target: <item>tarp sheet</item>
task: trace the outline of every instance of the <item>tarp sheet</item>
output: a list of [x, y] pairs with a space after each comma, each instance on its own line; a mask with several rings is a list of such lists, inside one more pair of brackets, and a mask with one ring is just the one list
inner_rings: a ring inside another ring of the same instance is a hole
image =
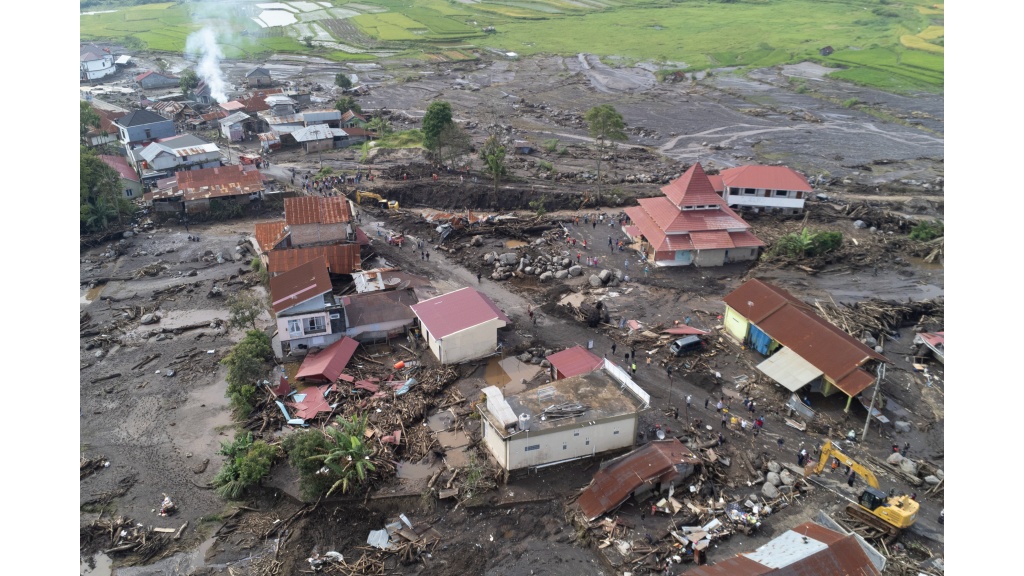
[[822, 372], [788, 348], [783, 348], [758, 365], [757, 369], [789, 390], [795, 392], [812, 381], [822, 376]]

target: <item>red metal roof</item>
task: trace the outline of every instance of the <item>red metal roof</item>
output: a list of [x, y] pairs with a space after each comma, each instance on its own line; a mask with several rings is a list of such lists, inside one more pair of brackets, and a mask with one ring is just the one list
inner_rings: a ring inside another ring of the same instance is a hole
[[490, 320], [497, 319], [507, 324], [512, 321], [484, 294], [470, 287], [466, 287], [410, 306], [426, 329], [436, 340], [481, 324]]
[[293, 407], [296, 411], [293, 417], [304, 419], [309, 419], [314, 417], [321, 412], [329, 412], [332, 410], [325, 396], [325, 394], [333, 389], [333, 384], [325, 385], [307, 388], [303, 391], [306, 395], [302, 401], [286, 404]]
[[675, 438], [667, 440], [655, 440], [623, 456], [595, 473], [592, 483], [578, 498], [578, 503], [588, 520], [593, 520], [624, 502], [634, 491], [644, 483], [670, 479], [677, 473], [675, 467], [680, 464], [687, 464], [693, 466], [700, 464], [700, 459]]
[[326, 260], [320, 257], [270, 279], [270, 287], [273, 311], [277, 314], [291, 307], [328, 292], [332, 291], [332, 286], [328, 273]]
[[301, 364], [295, 378], [333, 382], [338, 379], [347, 366], [359, 345], [357, 341], [348, 337], [343, 338], [331, 344], [316, 354], [307, 355]]
[[267, 222], [259, 222], [255, 224], [254, 236], [261, 252], [267, 252], [273, 249], [276, 244], [282, 238], [286, 224], [284, 220]]
[[692, 205], [698, 205], [722, 202], [699, 162], [693, 165], [679, 178], [660, 189], [670, 201], [677, 206]]
[[932, 333], [923, 332], [918, 334], [922, 340], [934, 347], [940, 346], [944, 346], [944, 331], [940, 332]]
[[751, 279], [723, 298], [728, 306], [755, 324], [768, 335], [820, 370], [842, 390], [850, 396], [854, 396], [869, 386], [875, 378], [860, 367], [869, 360], [888, 361], [884, 357], [813, 312], [812, 308], [783, 289], [757, 279]]
[[692, 243], [696, 249], [701, 250], [726, 249], [736, 248], [728, 232], [720, 230], [717, 231], [696, 231], [689, 234]]
[[239, 164], [194, 170], [177, 171], [177, 187], [179, 191], [183, 192], [185, 201], [255, 193], [264, 190], [261, 174], [256, 170], [246, 171]]
[[597, 356], [581, 346], [577, 346], [561, 351], [546, 357], [546, 358], [556, 370], [564, 378], [585, 374], [591, 372], [600, 367], [603, 362], [602, 358]]
[[273, 275], [284, 273], [317, 258], [326, 258], [330, 272], [336, 274], [349, 274], [354, 271], [362, 269], [359, 244], [336, 244], [334, 245], [299, 248], [284, 248], [269, 250], [268, 272]]
[[136, 182], [140, 182], [140, 178], [128, 163], [125, 157], [110, 155], [99, 155], [99, 158], [106, 164], [118, 172], [122, 178]]
[[784, 166], [771, 166], [750, 165], [721, 170], [721, 179], [725, 187], [756, 188], [770, 190], [785, 190], [811, 192], [812, 189], [806, 178], [791, 168]]
[[302, 197], [285, 198], [284, 203], [287, 225], [324, 224], [331, 224], [348, 222], [352, 219], [347, 199], [340, 196], [335, 197], [301, 196]]

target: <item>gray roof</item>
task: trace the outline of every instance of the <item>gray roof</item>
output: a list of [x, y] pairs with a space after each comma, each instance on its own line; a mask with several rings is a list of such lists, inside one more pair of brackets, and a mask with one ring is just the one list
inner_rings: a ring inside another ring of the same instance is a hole
[[243, 112], [236, 112], [226, 117], [219, 120], [220, 125], [229, 125], [241, 122], [250, 118], [251, 117]]
[[260, 67], [256, 67], [251, 71], [246, 74], [246, 77], [259, 76], [265, 76], [270, 77], [270, 72], [264, 68]]
[[290, 133], [297, 142], [314, 141], [327, 139], [331, 139], [334, 135], [331, 128], [325, 124], [320, 124], [294, 130]]
[[153, 112], [146, 110], [136, 110], [115, 121], [116, 124], [123, 127], [129, 127], [145, 125], [163, 122], [171, 122], [171, 121]]
[[201, 146], [212, 143], [207, 140], [192, 134], [182, 134], [173, 137], [165, 138], [160, 140], [160, 143], [164, 144], [169, 147], [177, 148], [188, 147]]

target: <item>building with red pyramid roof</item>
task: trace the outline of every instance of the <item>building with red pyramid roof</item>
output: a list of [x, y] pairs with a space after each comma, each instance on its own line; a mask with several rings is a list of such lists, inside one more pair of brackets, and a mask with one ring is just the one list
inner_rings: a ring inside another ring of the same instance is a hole
[[706, 267], [729, 263], [755, 260], [765, 244], [750, 232], [750, 225], [737, 215], [718, 194], [700, 164], [696, 163], [679, 178], [660, 189], [665, 196], [639, 199], [639, 206], [625, 209], [632, 222], [623, 229], [634, 242], [640, 242], [646, 256], [658, 266], [675, 266], [692, 265]]

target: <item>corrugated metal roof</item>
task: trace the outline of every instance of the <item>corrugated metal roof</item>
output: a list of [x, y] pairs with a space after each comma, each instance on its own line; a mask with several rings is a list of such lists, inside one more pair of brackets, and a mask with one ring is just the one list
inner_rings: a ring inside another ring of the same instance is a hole
[[330, 121], [339, 121], [341, 118], [341, 112], [337, 110], [311, 110], [301, 113], [304, 123]]
[[136, 110], [115, 121], [119, 126], [126, 127], [131, 127], [171, 121], [149, 110]]
[[645, 483], [671, 478], [676, 472], [676, 465], [697, 466], [701, 460], [675, 438], [667, 440], [655, 440], [621, 457], [595, 473], [593, 481], [578, 499], [578, 503], [584, 514], [589, 520], [593, 520], [624, 502], [636, 489]]
[[790, 348], [783, 348], [756, 366], [756, 368], [789, 390], [794, 392], [822, 375], [822, 371], [818, 369], [797, 354]]
[[243, 112], [235, 112], [226, 117], [218, 121], [221, 125], [228, 124], [228, 125], [237, 123], [242, 122], [250, 118], [250, 116]]
[[587, 373], [599, 368], [603, 362], [602, 358], [597, 356], [581, 346], [577, 346], [561, 351], [546, 357], [555, 369], [565, 377], [570, 377]]
[[723, 298], [724, 302], [742, 316], [746, 317], [772, 338], [793, 351], [820, 370], [848, 395], [854, 396], [872, 383], [875, 377], [859, 367], [869, 360], [887, 361], [884, 357], [816, 314], [810, 307], [783, 289], [757, 279], [751, 279]]
[[267, 222], [259, 222], [255, 224], [254, 236], [261, 252], [267, 252], [273, 249], [276, 244], [282, 238], [286, 224], [284, 220]]
[[750, 165], [722, 170], [720, 176], [725, 187], [750, 188], [772, 190], [785, 190], [811, 192], [812, 189], [806, 178], [791, 168], [784, 166], [772, 166]]
[[285, 198], [284, 205], [286, 222], [290, 225], [325, 224], [345, 223], [351, 221], [348, 200], [344, 197], [339, 196], [331, 197], [307, 196]]
[[512, 321], [485, 295], [470, 286], [447, 294], [426, 300], [412, 307], [416, 315], [434, 338], [439, 339], [495, 319], [503, 321], [506, 325]]
[[291, 307], [331, 291], [332, 287], [325, 258], [320, 257], [270, 279], [270, 287], [273, 311], [277, 314]]
[[359, 270], [361, 266], [359, 244], [334, 244], [336, 245], [299, 248], [285, 248], [270, 250], [269, 254], [268, 273], [273, 274], [282, 274], [317, 258], [325, 258], [331, 273], [338, 274], [349, 274], [355, 270]]
[[409, 289], [356, 294], [342, 298], [349, 328], [364, 327], [399, 321], [407, 321], [411, 324], [415, 319], [415, 315], [410, 307], [419, 301], [413, 290]]
[[332, 129], [327, 124], [318, 124], [294, 130], [291, 133], [293, 138], [298, 142], [302, 142], [332, 139], [333, 137]]
[[346, 367], [359, 345], [357, 341], [344, 336], [342, 339], [328, 346], [318, 353], [306, 356], [299, 368], [295, 378], [318, 380], [333, 382], [337, 380]]
[[219, 107], [224, 110], [229, 111], [244, 110], [245, 106], [242, 102], [235, 100], [219, 104]]
[[133, 181], [139, 182], [140, 178], [128, 163], [125, 157], [109, 155], [99, 155], [99, 158], [106, 164], [118, 172], [122, 178]]
[[177, 188], [183, 192], [186, 201], [255, 193], [263, 190], [262, 178], [258, 170], [244, 171], [240, 165], [233, 165], [193, 170], [181, 171], [177, 173]]

